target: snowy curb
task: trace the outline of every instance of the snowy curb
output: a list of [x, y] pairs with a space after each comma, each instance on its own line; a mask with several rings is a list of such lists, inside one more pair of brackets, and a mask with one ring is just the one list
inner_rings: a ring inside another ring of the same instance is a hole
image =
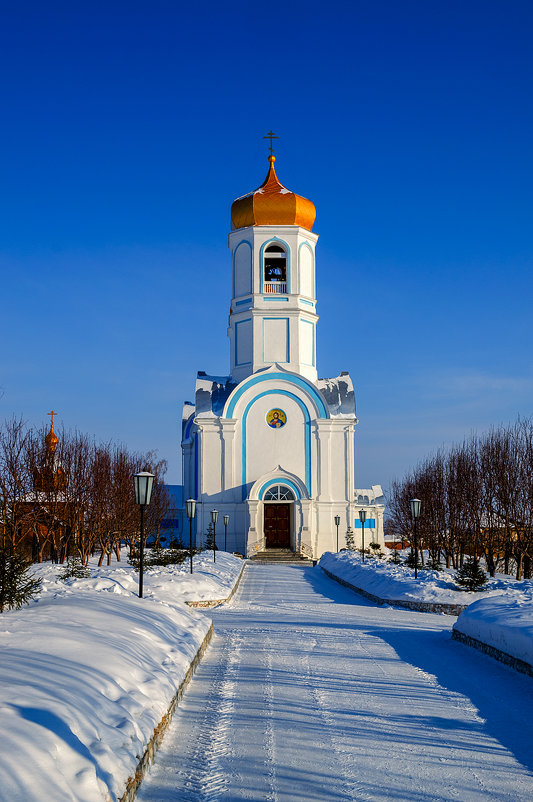
[[243, 564], [234, 585], [230, 593], [226, 598], [214, 600], [185, 601], [185, 604], [194, 608], [213, 608], [229, 601], [236, 591], [241, 580], [246, 563]]
[[506, 653], [495, 647], [485, 643], [461, 632], [453, 626], [452, 635], [452, 639], [456, 640], [464, 644], [477, 649], [482, 652], [520, 672], [533, 678], [533, 666], [526, 662]]
[[167, 712], [155, 728], [152, 736], [138, 764], [134, 775], [128, 779], [125, 793], [120, 797], [118, 802], [133, 802], [136, 796], [139, 787], [145, 775], [148, 768], [153, 761], [165, 732], [180, 701], [186, 688], [192, 679], [197, 667], [205, 652], [214, 632], [212, 623], [188, 669], [185, 676], [171, 702]]
[[335, 575], [322, 566], [320, 566], [321, 570], [330, 578], [346, 587], [379, 604], [388, 604], [416, 611], [450, 615], [457, 616], [466, 609], [468, 605], [436, 602], [430, 602], [388, 599], [376, 596]]

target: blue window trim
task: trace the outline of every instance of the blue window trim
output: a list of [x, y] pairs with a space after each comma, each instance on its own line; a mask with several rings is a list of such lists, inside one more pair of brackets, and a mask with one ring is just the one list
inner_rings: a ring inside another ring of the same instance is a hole
[[285, 302], [289, 302], [289, 298], [288, 297], [280, 296], [264, 296], [262, 301], [272, 301]]
[[[251, 364], [251, 360], [244, 362], [238, 362], [238, 338], [237, 327], [241, 324], [249, 322], [253, 325], [252, 318], [248, 318], [243, 320], [237, 321], [235, 324], [235, 330], [234, 353], [234, 362], [235, 366], [239, 366], [244, 365]], [[252, 333], [252, 348], [253, 346], [253, 331]]]
[[299, 245], [298, 252], [298, 295], [301, 295], [301, 285], [300, 276], [301, 272], [300, 265], [300, 259], [301, 249], [304, 247], [308, 248], [311, 254], [312, 262], [312, 282], [313, 298], [316, 299], [315, 262], [315, 254], [311, 246], [307, 242], [303, 242]]
[[[312, 361], [310, 364], [311, 366], [315, 367], [316, 360], [315, 355], [315, 324], [311, 321], [306, 320], [302, 318], [300, 323], [310, 325], [312, 328]], [[302, 364], [310, 365], [309, 363], [302, 362]]]
[[232, 288], [233, 298], [236, 298], [235, 291], [236, 293], [235, 280], [235, 257], [238, 249], [243, 245], [247, 245], [250, 249], [250, 290], [244, 294], [249, 294], [253, 292], [253, 250], [252, 246], [250, 242], [246, 240], [242, 240], [236, 247], [233, 252], [232, 259]]
[[262, 320], [263, 329], [262, 336], [262, 356], [263, 362], [266, 362], [265, 357], [265, 320], [285, 320], [287, 325], [286, 330], [286, 358], [281, 362], [288, 364], [290, 361], [290, 325], [288, 317], [263, 317]]
[[301, 494], [299, 489], [292, 481], [282, 477], [269, 480], [262, 486], [259, 492], [259, 499], [263, 501], [264, 494], [268, 488], [274, 485], [286, 486], [290, 488], [295, 495], [296, 500], [301, 500]]
[[260, 251], [260, 293], [264, 293], [264, 261], [263, 257], [265, 248], [274, 242], [280, 243], [286, 248], [287, 264], [287, 286], [290, 293], [291, 257], [291, 249], [287, 242], [276, 236], [275, 236], [262, 244]]
[[[368, 529], [374, 529], [376, 526], [376, 521], [373, 517], [365, 521], [365, 531]], [[362, 529], [362, 524], [359, 518], [354, 519], [354, 529]]]
[[248, 298], [238, 301], [235, 302], [235, 306], [239, 306], [250, 302], [253, 300], [251, 299], [253, 298], [249, 297]]
[[308, 305], [312, 307], [314, 307], [314, 303], [316, 303], [303, 298], [300, 298], [300, 303]]
[[306, 478], [305, 482], [309, 496], [311, 497], [311, 419], [307, 407], [299, 397], [285, 390], [275, 389], [271, 389], [261, 393], [250, 400], [244, 411], [242, 419], [242, 446], [241, 463], [242, 485], [242, 497], [243, 501], [247, 498], [248, 488], [246, 482], [247, 454], [247, 419], [249, 411], [254, 403], [261, 398], [273, 394], [286, 396], [294, 400], [299, 405], [303, 412], [305, 421], [304, 441], [305, 451], [305, 470]]
[[278, 372], [270, 372], [258, 376], [256, 375], [245, 380], [235, 389], [230, 397], [226, 413], [223, 417], [232, 418], [237, 403], [245, 392], [250, 388], [255, 385], [265, 381], [275, 380], [284, 381], [296, 385], [306, 392], [311, 397], [317, 408], [319, 418], [327, 418], [329, 417], [324, 400], [314, 385], [302, 377]]

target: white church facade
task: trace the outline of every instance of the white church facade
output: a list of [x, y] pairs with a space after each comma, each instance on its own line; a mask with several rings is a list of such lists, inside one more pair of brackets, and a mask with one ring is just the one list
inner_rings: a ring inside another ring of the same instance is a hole
[[196, 542], [203, 542], [213, 508], [219, 511], [217, 542], [221, 544], [222, 516], [228, 513], [227, 548], [249, 557], [268, 548], [285, 548], [316, 559], [324, 552], [337, 550], [336, 515], [340, 516], [339, 548], [344, 547], [347, 528], [354, 530], [356, 546], [360, 543], [359, 509], [367, 510], [365, 545], [372, 541], [383, 544], [383, 496], [378, 484], [369, 490], [354, 490], [354, 431], [357, 423], [354, 389], [348, 372], [331, 379], [318, 378], [316, 360], [317, 323], [315, 269], [315, 249], [318, 237], [312, 230], [316, 214], [312, 202], [286, 189], [277, 179], [272, 152], [267, 177], [259, 188], [234, 202], [231, 209], [232, 294], [228, 330], [230, 345], [230, 371], [228, 376], [211, 376], [199, 371], [194, 402], [184, 404], [182, 426], [184, 497], [197, 499]]

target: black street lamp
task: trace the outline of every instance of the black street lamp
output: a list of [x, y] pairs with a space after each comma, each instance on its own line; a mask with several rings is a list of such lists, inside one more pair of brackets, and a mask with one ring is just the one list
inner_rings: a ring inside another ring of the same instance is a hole
[[366, 510], [360, 510], [359, 513], [359, 518], [361, 522], [362, 526], [362, 562], [364, 563], [365, 554], [364, 539], [364, 528], [367, 515], [367, 514]]
[[213, 524], [213, 561], [216, 562], [216, 524], [218, 517], [218, 510], [214, 509], [211, 512], [211, 520]]
[[339, 514], [334, 517], [335, 526], [336, 524], [337, 538], [337, 554], [339, 551], [339, 531], [340, 519], [341, 521]]
[[414, 524], [414, 562], [415, 578], [417, 578], [418, 550], [417, 529], [417, 520], [420, 514], [421, 502], [419, 498], [410, 500], [411, 513], [413, 518]]
[[224, 525], [225, 529], [225, 542], [224, 551], [227, 552], [227, 528], [229, 521], [230, 517], [228, 513], [223, 516]]
[[138, 594], [141, 599], [143, 596], [143, 576], [144, 554], [144, 509], [150, 502], [155, 475], [147, 471], [143, 471], [134, 475], [135, 500], [140, 507], [140, 550], [139, 573], [139, 589]]
[[193, 545], [192, 526], [192, 522], [195, 516], [196, 512], [196, 500], [189, 498], [186, 502], [186, 513], [189, 520], [190, 536], [190, 546], [189, 550], [190, 554], [190, 573], [193, 574]]

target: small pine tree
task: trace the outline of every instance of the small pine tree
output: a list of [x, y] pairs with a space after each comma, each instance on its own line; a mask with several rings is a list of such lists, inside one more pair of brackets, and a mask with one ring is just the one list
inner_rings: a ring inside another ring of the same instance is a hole
[[474, 558], [470, 558], [465, 560], [462, 566], [454, 576], [456, 583], [461, 589], [471, 592], [476, 592], [482, 590], [487, 581], [487, 577], [485, 572]]
[[408, 555], [405, 560], [405, 564], [409, 567], [414, 569], [416, 564], [416, 569], [423, 569], [424, 567], [419, 558], [417, 553], [416, 556], [413, 551], [410, 551]]
[[59, 579], [64, 581], [71, 578], [90, 578], [90, 571], [88, 567], [83, 564], [79, 556], [79, 555], [67, 558], [67, 564], [62, 572], [58, 576]]
[[436, 558], [431, 558], [427, 563], [426, 567], [429, 569], [436, 571], [442, 571], [442, 563]]
[[346, 534], [346, 546], [348, 550], [355, 550], [355, 542], [354, 533], [350, 526], [348, 528]]
[[383, 555], [381, 551], [381, 547], [379, 543], [373, 542], [369, 544], [370, 552], [371, 556], [380, 557], [384, 556]]
[[[214, 538], [213, 522], [209, 522], [208, 528], [204, 545], [204, 549], [209, 550], [213, 550]], [[215, 550], [219, 550], [217, 546]]]
[[18, 609], [32, 600], [41, 591], [41, 579], [34, 578], [30, 573], [31, 563], [25, 558], [5, 548], [0, 548], [0, 613], [12, 609]]
[[402, 561], [401, 558], [397, 549], [394, 549], [393, 554], [390, 559], [390, 563], [391, 562], [396, 565], [401, 564]]

